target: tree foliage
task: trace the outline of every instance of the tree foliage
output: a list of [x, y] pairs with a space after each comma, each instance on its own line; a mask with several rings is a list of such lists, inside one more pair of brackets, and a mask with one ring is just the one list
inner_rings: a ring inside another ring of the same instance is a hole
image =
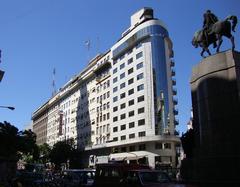
[[38, 148], [36, 144], [36, 137], [35, 133], [30, 130], [19, 131], [16, 127], [5, 121], [4, 122], [0, 122], [0, 148], [1, 146], [0, 153], [0, 157], [7, 159], [16, 160], [18, 160], [21, 156], [22, 155], [32, 155], [32, 156], [34, 160], [38, 159], [39, 154], [38, 153]]
[[50, 154], [51, 150], [50, 146], [46, 143], [43, 144], [38, 146], [39, 150], [39, 158], [40, 162], [44, 164], [48, 162], [49, 162], [50, 158]]
[[59, 166], [63, 163], [65, 163], [69, 160], [70, 160], [73, 150], [72, 146], [66, 142], [65, 141], [62, 141], [55, 143], [51, 151], [49, 157], [50, 155], [50, 161], [54, 163], [57, 167], [61, 167]]

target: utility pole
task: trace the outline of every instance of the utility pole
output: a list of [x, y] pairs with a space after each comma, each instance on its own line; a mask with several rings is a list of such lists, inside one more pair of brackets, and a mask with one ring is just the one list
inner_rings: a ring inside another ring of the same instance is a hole
[[[1, 70], [0, 71], [0, 83], [3, 77], [5, 72]], [[0, 64], [1, 62], [1, 57], [2, 51], [0, 49]]]

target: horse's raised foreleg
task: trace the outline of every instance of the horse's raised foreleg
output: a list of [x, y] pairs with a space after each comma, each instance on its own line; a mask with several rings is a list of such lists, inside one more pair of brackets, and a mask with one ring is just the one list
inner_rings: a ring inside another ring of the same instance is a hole
[[231, 36], [230, 38], [232, 45], [232, 50], [236, 49], [235, 48], [235, 45], [234, 36]]
[[220, 49], [220, 47], [222, 43], [223, 42], [222, 37], [221, 35], [217, 35], [217, 48], [216, 52], [218, 53]]

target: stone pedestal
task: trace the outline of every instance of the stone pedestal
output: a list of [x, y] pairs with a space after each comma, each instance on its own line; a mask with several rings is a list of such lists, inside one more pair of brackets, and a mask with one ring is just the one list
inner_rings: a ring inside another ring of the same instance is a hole
[[193, 123], [195, 143], [194, 156], [192, 161], [193, 171], [193, 179], [196, 180], [211, 182], [229, 183], [234, 182], [240, 182], [240, 53], [235, 51], [228, 50], [208, 57], [204, 59], [192, 69], [191, 86], [193, 114]]

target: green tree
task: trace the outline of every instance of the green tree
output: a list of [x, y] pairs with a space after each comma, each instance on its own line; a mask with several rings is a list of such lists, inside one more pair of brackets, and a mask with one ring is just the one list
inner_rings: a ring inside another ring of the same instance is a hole
[[50, 156], [49, 158], [51, 150], [50, 146], [46, 143], [45, 143], [41, 145], [39, 145], [38, 149], [39, 147], [39, 156], [40, 156], [39, 158], [40, 162], [44, 164], [50, 161]]
[[36, 134], [30, 130], [19, 131], [19, 150], [22, 154], [24, 159], [25, 158], [27, 160], [24, 160], [28, 163], [33, 163], [37, 161], [38, 161], [39, 157], [39, 149], [37, 145], [36, 144]]
[[71, 145], [64, 141], [60, 141], [55, 144], [54, 145], [51, 151], [49, 157], [50, 155], [50, 161], [55, 164], [56, 167], [59, 168], [60, 168], [61, 164], [63, 163], [67, 163], [68, 160], [70, 160], [73, 150], [73, 147]]
[[3, 122], [4, 123], [0, 122], [0, 157], [5, 158], [11, 160], [17, 160], [17, 153], [19, 149], [19, 142], [18, 129], [14, 126], [13, 126], [9, 123], [5, 121]]

